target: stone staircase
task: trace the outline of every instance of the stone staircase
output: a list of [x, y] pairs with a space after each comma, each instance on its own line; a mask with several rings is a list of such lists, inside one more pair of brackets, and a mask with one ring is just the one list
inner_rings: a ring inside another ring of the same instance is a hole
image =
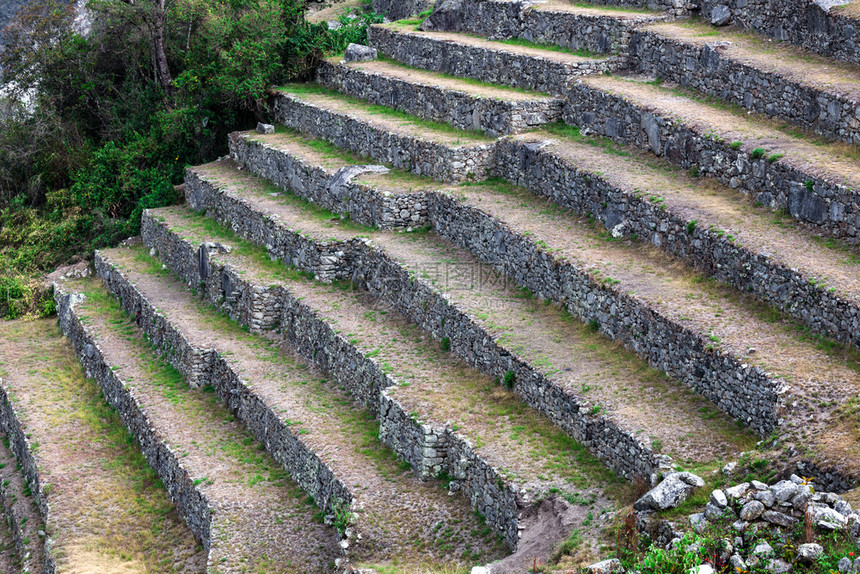
[[[683, 0], [583, 3], [465, 0], [439, 3], [432, 15], [374, 25], [368, 37], [379, 58], [368, 61], [323, 60], [315, 83], [279, 86], [270, 93], [270, 127], [230, 134], [228, 158], [186, 170], [185, 205], [144, 211], [141, 237], [96, 254], [96, 277], [56, 283], [60, 324], [86, 371], [135, 440], [187, 526], [170, 524], [185, 572], [450, 571], [497, 561], [492, 572], [523, 572], [577, 530], [588, 553], [603, 543], [600, 532], [631, 499], [632, 485], [653, 483], [670, 467], [708, 472], [758, 445], [785, 473], [797, 471], [830, 490], [853, 488], [860, 476], [857, 422], [845, 415], [860, 388], [860, 107], [860, 71], [845, 50], [808, 50], [687, 17], [721, 13], [710, 1], [695, 7]], [[18, 559], [30, 572], [63, 570], [85, 544], [62, 533], [89, 499], [62, 478], [72, 474], [121, 492], [122, 481], [91, 461], [116, 455], [58, 440], [74, 431], [46, 426], [63, 396], [32, 393], [36, 380], [10, 372], [2, 379], [4, 429], [22, 471], [5, 464], [2, 494]], [[776, 11], [776, 2], [727, 7], [739, 24], [792, 42], [803, 24], [795, 20], [782, 31], [747, 23], [746, 13]], [[391, 3], [391, 19], [412, 16], [430, 7], [419, 2]], [[849, 18], [850, 6], [831, 10], [825, 22]], [[133, 519], [118, 517], [104, 527], [121, 529]]]

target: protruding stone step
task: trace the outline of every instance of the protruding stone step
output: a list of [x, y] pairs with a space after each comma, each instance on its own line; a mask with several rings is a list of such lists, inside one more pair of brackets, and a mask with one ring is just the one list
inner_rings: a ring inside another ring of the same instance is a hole
[[172, 509], [173, 505], [157, 482], [135, 444], [131, 443], [119, 417], [105, 403], [95, 383], [87, 380], [71, 349], [52, 319], [0, 323], [0, 368], [7, 374], [0, 383], [0, 423], [18, 460], [4, 460], [1, 474], [13, 473], [8, 487], [21, 486], [28, 496], [19, 493], [14, 507], [36, 505], [39, 511], [15, 520], [32, 558], [23, 560], [31, 573], [44, 571], [32, 561], [41, 559], [42, 542], [47, 540], [46, 571], [83, 571], [97, 564], [103, 569], [136, 572], [161, 569], [167, 563], [186, 573], [205, 571], [206, 553], [198, 550], [198, 541]]
[[[474, 562], [500, 557], [500, 541], [483, 530], [464, 499], [452, 499], [437, 484], [423, 483], [404, 470], [376, 438], [378, 428], [337, 385], [327, 382], [321, 372], [311, 369], [280, 342], [244, 333], [241, 327], [192, 297], [184, 285], [165, 272], [152, 274], [151, 268], [161, 269], [159, 261], [146, 255], [147, 248], [141, 245], [97, 253], [96, 270], [126, 309], [135, 311], [136, 320], [164, 356], [183, 371], [202, 351], [211, 355], [200, 380], [210, 385], [230, 409], [327, 514], [332, 514], [336, 525], [352, 513], [348, 539], [349, 556], [352, 563], [398, 564], [404, 568], [429, 562], [441, 567], [459, 564], [464, 548], [470, 548]], [[337, 344], [321, 345], [319, 329], [313, 325], [314, 310], [307, 314], [311, 322], [299, 322], [309, 330], [294, 331], [296, 316], [303, 313], [298, 299], [288, 308], [284, 304], [284, 268], [261, 257], [249, 257], [250, 267], [232, 274], [222, 274], [215, 254], [209, 260], [210, 273], [194, 285], [205, 291], [210, 302], [219, 302], [223, 292], [225, 307], [237, 309], [255, 299], [263, 301], [280, 317], [279, 330], [291, 332], [353, 374], [358, 367], [353, 356], [340, 354]], [[380, 388], [372, 385], [359, 392], [345, 380], [357, 401], [380, 404]], [[446, 528], [457, 528], [458, 534], [448, 547], [439, 542]], [[196, 251], [188, 250], [184, 265], [198, 271]], [[262, 273], [261, 283], [251, 284], [244, 274]], [[402, 411], [400, 422], [415, 425], [406, 411]], [[444, 450], [445, 444], [424, 444], [427, 449]], [[403, 436], [403, 430], [393, 426], [383, 430]], [[181, 232], [195, 236], [196, 230], [188, 226]], [[235, 252], [243, 251], [243, 246], [234, 244]], [[441, 524], [435, 531], [426, 526]]]
[[94, 280], [74, 280], [60, 287], [57, 293], [61, 329], [67, 334], [87, 372], [100, 384], [103, 394], [138, 441], [145, 456], [176, 503], [180, 513], [208, 551], [208, 572], [239, 572], [264, 568], [282, 572], [329, 572], [341, 552], [334, 529], [320, 523], [299, 489], [238, 423], [229, 411], [217, 404], [205, 390], [190, 390], [180, 374], [153, 354], [148, 341], [107, 291]]
[[539, 44], [560, 46], [575, 51], [581, 50], [597, 54], [622, 54], [626, 50], [633, 26], [668, 20], [672, 17], [664, 12], [632, 8], [606, 7], [567, 0], [544, 0], [524, 2], [520, 0], [463, 0], [452, 4], [450, 9], [446, 3], [438, 3], [435, 11], [421, 24], [421, 29], [427, 31], [468, 32], [491, 38], [516, 38]]
[[482, 134], [455, 129], [443, 124], [438, 125], [382, 106], [373, 106], [359, 100], [347, 97], [314, 84], [296, 84], [279, 88], [273, 92], [272, 111], [275, 121], [286, 126], [325, 140], [358, 154], [370, 157], [376, 161], [444, 181], [457, 181], [486, 178], [494, 165], [494, 140]]
[[592, 57], [527, 46], [512, 45], [499, 41], [492, 41], [466, 34], [443, 32], [421, 32], [413, 24], [391, 23], [371, 26], [368, 32], [370, 44], [382, 54], [409, 66], [488, 82], [543, 92], [555, 95], [564, 94], [575, 79], [584, 75], [615, 70], [621, 63], [619, 56]]
[[782, 41], [787, 41], [824, 56], [860, 64], [860, 4], [851, 0], [821, 0], [811, 2], [807, 0], [769, 0], [765, 2], [749, 2], [745, 0], [701, 0], [699, 14], [707, 20], [722, 22], [725, 17], [730, 18], [726, 23]]
[[636, 31], [631, 40], [631, 69], [678, 83], [754, 111], [789, 121], [831, 138], [860, 145], [860, 70], [858, 66], [826, 59], [786, 44], [775, 44], [745, 33], [721, 29], [717, 32], [705, 24], [688, 21], [648, 25]]
[[317, 72], [317, 81], [324, 86], [378, 105], [387, 106], [429, 120], [449, 124], [458, 129], [480, 131], [494, 137], [521, 132], [561, 120], [562, 100], [544, 95], [490, 85], [403, 66], [386, 60], [348, 63], [333, 58], [322, 62]]
[[639, 237], [689, 262], [704, 272], [787, 313], [816, 332], [860, 348], [860, 250], [829, 245], [792, 222], [774, 218], [768, 209], [751, 207], [747, 199], [713, 181], [703, 182], [674, 167], [634, 150], [579, 135], [574, 129], [571, 134], [530, 134], [499, 144], [499, 171], [502, 176], [580, 214], [598, 218], [614, 238]]
[[783, 209], [802, 222], [820, 229], [826, 234], [854, 243], [860, 243], [860, 147], [820, 141], [820, 137], [801, 134], [759, 114], [752, 114], [705, 101], [688, 92], [666, 86], [659, 86], [638, 77], [593, 76], [578, 82], [571, 91], [564, 115], [567, 122], [616, 141], [646, 149], [698, 174], [716, 178], [726, 185], [752, 195], [757, 202], [775, 209]]

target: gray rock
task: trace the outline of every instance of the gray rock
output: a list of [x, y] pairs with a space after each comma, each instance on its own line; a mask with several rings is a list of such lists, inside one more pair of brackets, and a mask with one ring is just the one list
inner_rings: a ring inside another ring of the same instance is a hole
[[711, 12], [711, 24], [717, 26], [724, 26], [729, 23], [732, 17], [732, 11], [726, 4], [721, 4], [714, 7]]
[[761, 501], [753, 500], [745, 504], [740, 511], [740, 518], [745, 521], [750, 522], [757, 519], [764, 512], [765, 508]]
[[772, 572], [775, 574], [786, 574], [792, 570], [792, 566], [788, 563], [781, 559], [774, 559], [765, 567], [765, 571]]
[[354, 62], [371, 61], [377, 59], [378, 55], [377, 50], [374, 48], [360, 44], [350, 43], [347, 47], [344, 58], [345, 61], [350, 62]]
[[840, 559], [837, 565], [838, 571], [841, 573], [847, 573], [851, 572], [853, 565], [851, 560], [847, 557], [842, 557], [844, 558]]
[[703, 513], [698, 513], [690, 516], [689, 519], [691, 526], [696, 533], [701, 534], [704, 532], [707, 526], [707, 521]]
[[829, 13], [832, 8], [842, 6], [848, 4], [852, 0], [813, 0], [813, 3], [823, 10], [825, 13]]
[[813, 515], [814, 525], [818, 528], [832, 531], [845, 529], [848, 520], [843, 515], [828, 507], [824, 506], [818, 506], [813, 509]]
[[799, 487], [797, 494], [790, 501], [792, 506], [796, 509], [803, 510], [813, 495], [812, 488], [808, 485], [803, 485]]
[[723, 474], [727, 476], [731, 476], [735, 471], [737, 467], [738, 463], [736, 462], [730, 462], [725, 465], [721, 470]]
[[722, 490], [717, 489], [711, 492], [710, 499], [710, 503], [711, 503], [720, 508], [724, 508], [728, 505], [728, 501], [726, 496]]
[[585, 568], [585, 571], [590, 574], [615, 574], [623, 572], [623, 568], [619, 560], [615, 558], [612, 559], [604, 560], [600, 562], [593, 564]]
[[721, 518], [725, 510], [725, 507], [722, 508], [710, 502], [706, 506], [703, 512], [705, 518], [709, 521], [715, 521]]
[[748, 570], [748, 566], [740, 554], [733, 554], [729, 560], [730, 565], [735, 569], [735, 571], [743, 572]]
[[759, 491], [764, 491], [769, 489], [768, 485], [759, 481], [753, 480], [750, 484], [753, 488]]
[[647, 493], [634, 504], [634, 510], [665, 510], [676, 506], [685, 500], [694, 489], [702, 487], [705, 483], [703, 479], [689, 472], [680, 472], [670, 474], [658, 485]]
[[789, 480], [783, 480], [772, 486], [770, 490], [774, 495], [778, 503], [786, 502], [793, 498], [798, 491], [798, 486]]
[[751, 483], [745, 482], [724, 490], [724, 492], [730, 501], [737, 501], [745, 495], [749, 489]]
[[689, 574], [715, 574], [715, 570], [713, 568], [710, 564], [703, 564], [692, 568], [689, 572]]
[[260, 134], [275, 134], [275, 126], [271, 124], [259, 123], [259, 121], [256, 128], [256, 132]]
[[797, 523], [797, 519], [782, 513], [768, 510], [761, 514], [762, 519], [770, 523], [786, 528], [790, 527]]
[[840, 498], [833, 506], [834, 510], [835, 510], [844, 516], [851, 514], [853, 509], [852, 510], [851, 504], [846, 501]]
[[431, 15], [423, 21], [419, 28], [423, 31], [458, 31], [462, 29], [464, 22], [463, 13], [463, 0], [441, 0], [437, 2]]
[[807, 564], [815, 563], [823, 553], [823, 548], [821, 545], [814, 543], [807, 543], [799, 546], [797, 550], [797, 560], [802, 563]]
[[761, 541], [756, 545], [751, 554], [751, 555], [760, 557], [764, 557], [771, 556], [774, 551], [767, 541]]
[[801, 477], [795, 474], [792, 474], [789, 478], [789, 480], [793, 483], [797, 485], [802, 485], [806, 482]]
[[765, 507], [769, 508], [773, 507], [776, 502], [776, 498], [774, 494], [770, 489], [766, 491], [760, 491], [755, 494], [754, 498], [762, 503]]

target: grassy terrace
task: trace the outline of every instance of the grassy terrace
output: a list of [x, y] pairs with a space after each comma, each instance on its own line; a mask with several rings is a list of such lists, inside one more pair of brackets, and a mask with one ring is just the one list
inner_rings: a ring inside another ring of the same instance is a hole
[[[478, 563], [498, 557], [503, 548], [493, 534], [474, 517], [464, 499], [450, 499], [437, 483], [421, 483], [378, 439], [378, 423], [335, 384], [294, 356], [289, 349], [267, 338], [249, 334], [232, 320], [185, 292], [183, 285], [172, 277], [142, 246], [113, 250], [106, 254], [137, 286], [159, 311], [166, 314], [195, 346], [215, 348], [235, 372], [269, 408], [281, 414], [286, 425], [325, 461], [360, 501], [357, 528], [370, 543], [356, 546], [356, 559], [369, 563], [397, 563], [408, 570], [425, 563], [437, 568]], [[253, 260], [262, 263], [267, 283], [280, 284], [292, 274], [283, 268], [278, 271], [260, 257]], [[441, 524], [443, 528], [432, 531], [426, 529], [426, 524]], [[238, 247], [235, 252], [245, 252], [250, 247], [231, 242]]]
[[[195, 392], [188, 387], [180, 374], [156, 355], [132, 320], [121, 310], [117, 301], [95, 280], [70, 283], [69, 289], [82, 291], [87, 297], [78, 308], [78, 313], [94, 334], [112, 367], [128, 389], [138, 400], [158, 433], [167, 440], [198, 488], [214, 507], [215, 537], [209, 559], [228, 568], [242, 565], [262, 571], [282, 572], [322, 570], [334, 554], [333, 530], [323, 526], [311, 499], [303, 494], [280, 467], [238, 423], [209, 388]], [[248, 532], [245, 525], [251, 516], [262, 524], [256, 532]]]
[[96, 383], [86, 378], [69, 344], [57, 328], [55, 320], [0, 322], [0, 374], [21, 417], [42, 470], [42, 484], [51, 506], [47, 528], [55, 539], [53, 550], [60, 568], [83, 569], [95, 566], [121, 568], [127, 572], [168, 572], [178, 563], [200, 572], [205, 568], [205, 554], [178, 516], [160, 481], [142, 456], [116, 412], [104, 400]]
[[511, 392], [495, 381], [476, 372], [448, 353], [414, 325], [393, 311], [375, 308], [372, 300], [346, 282], [327, 285], [308, 279], [306, 274], [267, 261], [264, 250], [248, 244], [223, 227], [202, 216], [180, 210], [159, 210], [159, 215], [170, 225], [173, 232], [195, 245], [214, 239], [238, 247], [229, 254], [215, 257], [239, 270], [244, 279], [260, 285], [281, 285], [319, 312], [321, 316], [362, 353], [376, 362], [401, 385], [393, 395], [414, 406], [417, 419], [438, 423], [449, 420], [472, 441], [479, 450], [489, 446], [495, 457], [511, 457], [507, 449], [514, 444], [526, 453], [531, 463], [509, 460], [510, 478], [518, 482], [541, 480], [582, 488], [616, 481], [602, 465], [555, 427], [527, 407]]

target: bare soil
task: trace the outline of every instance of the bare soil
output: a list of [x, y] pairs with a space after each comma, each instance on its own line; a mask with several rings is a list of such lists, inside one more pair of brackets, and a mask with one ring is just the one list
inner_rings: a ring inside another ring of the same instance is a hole
[[[85, 378], [81, 367], [53, 319], [0, 322], [0, 371], [5, 371], [4, 383], [23, 421], [24, 430], [30, 438], [50, 507], [46, 530], [53, 540], [53, 551], [60, 569], [70, 572], [87, 572], [98, 566], [101, 572], [179, 572], [192, 573], [205, 571], [206, 555], [176, 512], [173, 505], [134, 445], [127, 443], [128, 434], [115, 414], [105, 404], [95, 383]], [[34, 525], [30, 538], [34, 544], [43, 539], [37, 533], [38, 516], [31, 518]]]

